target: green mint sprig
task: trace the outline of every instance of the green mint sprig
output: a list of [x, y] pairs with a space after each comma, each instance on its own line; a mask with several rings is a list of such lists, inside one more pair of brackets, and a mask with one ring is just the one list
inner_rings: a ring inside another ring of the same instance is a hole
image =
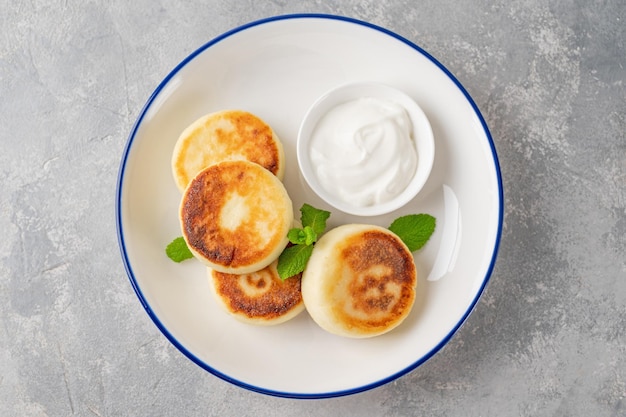
[[331, 213], [314, 207], [305, 203], [300, 209], [302, 228], [292, 228], [288, 233], [287, 237], [292, 245], [285, 248], [278, 259], [277, 270], [280, 278], [284, 280], [303, 272], [313, 251], [313, 246], [321, 234], [323, 234], [326, 228], [326, 222]]
[[393, 221], [388, 229], [397, 235], [407, 246], [411, 252], [421, 249], [428, 241], [434, 232], [436, 225], [436, 219], [430, 215], [421, 213], [423, 214], [413, 214], [402, 216]]
[[165, 251], [168, 257], [173, 261], [179, 263], [185, 260], [193, 257], [193, 256], [186, 243], [182, 236], [174, 239], [171, 243], [167, 245]]

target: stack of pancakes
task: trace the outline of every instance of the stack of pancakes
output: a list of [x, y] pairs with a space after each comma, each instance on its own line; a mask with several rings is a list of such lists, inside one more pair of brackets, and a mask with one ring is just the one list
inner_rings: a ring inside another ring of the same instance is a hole
[[210, 288], [219, 304], [225, 311], [244, 322], [265, 325], [282, 323], [296, 316], [306, 308], [315, 322], [331, 333], [351, 337], [369, 337], [383, 334], [398, 326], [408, 315], [415, 300], [416, 274], [412, 253], [395, 234], [378, 226], [350, 224], [338, 227], [324, 234], [316, 244], [304, 273], [282, 281], [277, 272], [277, 259], [288, 243], [287, 234], [294, 222], [292, 203], [282, 181], [285, 164], [282, 144], [270, 126], [255, 115], [240, 110], [227, 110], [204, 116], [185, 129], [177, 141], [172, 158], [172, 170], [175, 182], [183, 194], [179, 214], [183, 236], [193, 255], [207, 266]]
[[183, 193], [179, 213], [183, 236], [193, 255], [207, 266], [210, 286], [219, 303], [227, 312], [244, 321], [256, 324], [277, 324], [294, 317], [304, 309], [300, 288], [300, 276], [282, 282], [276, 270], [277, 258], [288, 243], [287, 234], [293, 223], [292, 203], [282, 181], [285, 163], [282, 143], [268, 124], [253, 114], [237, 110], [228, 110], [210, 114], [199, 119], [182, 132], [175, 146], [172, 158], [172, 171], [177, 186]]

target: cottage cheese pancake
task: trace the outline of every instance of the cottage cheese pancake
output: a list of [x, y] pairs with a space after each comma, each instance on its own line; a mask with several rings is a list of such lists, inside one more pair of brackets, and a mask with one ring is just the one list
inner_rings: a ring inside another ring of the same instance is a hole
[[183, 237], [194, 256], [209, 267], [224, 273], [242, 274], [257, 271], [267, 266], [277, 258], [288, 243], [287, 234], [293, 222], [293, 214], [292, 203], [281, 181], [268, 170], [255, 163], [241, 160], [242, 161], [226, 161], [206, 167], [190, 182], [183, 195], [179, 213]]
[[323, 235], [316, 244], [302, 278], [302, 295], [307, 310], [316, 323], [329, 332], [342, 336], [362, 338], [383, 334], [398, 326], [409, 315], [415, 300], [417, 274], [412, 254], [403, 242], [392, 232], [379, 226], [354, 224], [349, 224], [335, 228]]
[[171, 164], [174, 179], [181, 192], [185, 191], [186, 186], [197, 173], [208, 166], [226, 160], [247, 160], [257, 163], [267, 169], [282, 180], [284, 173], [284, 150], [281, 142], [270, 126], [258, 117], [248, 112], [237, 110], [226, 110], [207, 115], [197, 120], [184, 130], [178, 140], [173, 151]]
[[276, 269], [277, 260], [264, 269], [247, 274], [225, 274], [207, 267], [210, 288], [220, 306], [227, 312], [242, 322], [258, 325], [276, 325], [292, 319], [304, 310], [304, 306], [301, 294], [301, 274], [285, 280], [281, 280]]

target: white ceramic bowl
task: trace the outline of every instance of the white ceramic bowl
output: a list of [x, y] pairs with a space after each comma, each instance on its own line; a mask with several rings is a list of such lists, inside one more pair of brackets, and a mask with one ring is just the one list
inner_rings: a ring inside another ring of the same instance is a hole
[[[355, 82], [342, 85], [332, 89], [324, 94], [314, 102], [307, 112], [299, 129], [296, 148], [297, 152], [297, 158], [301, 173], [310, 188], [321, 198], [326, 202], [337, 209], [349, 214], [360, 216], [374, 216], [389, 213], [402, 207], [414, 198], [426, 183], [432, 168], [435, 153], [433, 133], [428, 119], [417, 103], [405, 93], [395, 88], [385, 84], [370, 82]], [[354, 100], [367, 97], [375, 98], [393, 102], [402, 106], [407, 112], [412, 125], [412, 135], [417, 151], [417, 165], [415, 173], [404, 190], [391, 199], [384, 202], [366, 206], [352, 205], [325, 189], [320, 183], [315, 173], [315, 168], [310, 157], [310, 142], [317, 125], [321, 118], [338, 105]]]

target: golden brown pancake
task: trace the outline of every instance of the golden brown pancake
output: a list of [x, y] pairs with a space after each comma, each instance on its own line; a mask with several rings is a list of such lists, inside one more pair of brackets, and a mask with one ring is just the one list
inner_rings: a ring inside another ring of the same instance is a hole
[[248, 112], [237, 110], [226, 110], [209, 114], [197, 120], [184, 130], [177, 141], [172, 156], [172, 169], [174, 180], [182, 193], [190, 181], [200, 171], [210, 165], [227, 160], [246, 160], [257, 163], [267, 169], [282, 180], [284, 173], [284, 150], [281, 142], [270, 126], [258, 117]]
[[315, 245], [312, 255], [302, 276], [302, 289], [303, 299], [307, 310], [316, 323], [326, 330], [337, 335], [360, 338], [379, 335], [387, 332], [398, 326], [409, 314], [415, 301], [417, 278], [417, 274], [412, 254], [403, 242], [392, 232], [379, 226], [354, 224], [349, 224], [335, 228], [323, 235]]
[[293, 318], [305, 309], [301, 294], [301, 274], [285, 280], [281, 280], [276, 269], [277, 260], [265, 268], [259, 271], [240, 275], [222, 273], [207, 267], [210, 287], [220, 306], [227, 312], [239, 320], [249, 324], [264, 325], [273, 325], [282, 323]]
[[183, 236], [193, 255], [208, 266], [220, 272], [240, 274], [258, 271], [276, 260], [288, 242], [287, 234], [293, 222], [293, 213], [292, 204], [286, 190], [280, 180], [270, 172], [256, 163], [241, 161], [225, 161], [205, 168], [190, 182], [183, 195], [179, 213]]

